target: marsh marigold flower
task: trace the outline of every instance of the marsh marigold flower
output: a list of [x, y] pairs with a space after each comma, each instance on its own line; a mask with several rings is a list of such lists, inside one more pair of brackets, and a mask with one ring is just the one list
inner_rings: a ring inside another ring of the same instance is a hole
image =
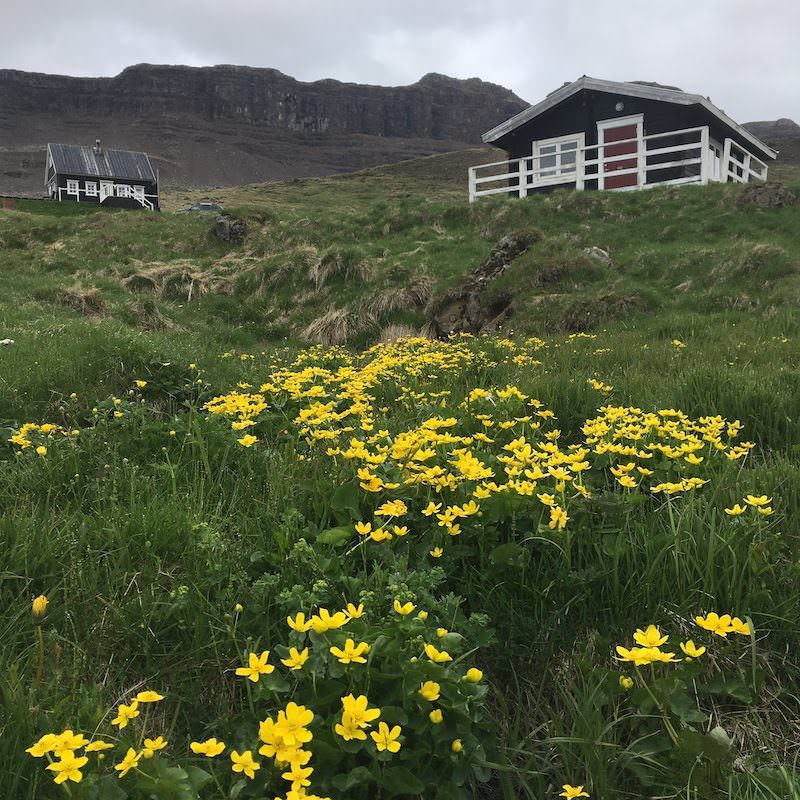
[[386, 722], [380, 721], [377, 731], [371, 731], [370, 736], [376, 744], [376, 748], [379, 752], [386, 751], [391, 753], [395, 753], [399, 751], [401, 747], [401, 743], [397, 740], [401, 734], [401, 727], [397, 724], [390, 729]]
[[433, 644], [426, 644], [424, 648], [425, 655], [432, 661], [436, 663], [442, 663], [452, 661], [452, 657], [445, 650], [439, 651]]
[[130, 720], [139, 716], [140, 712], [138, 708], [138, 701], [134, 699], [129, 705], [120, 704], [118, 707], [117, 715], [111, 722], [121, 730], [125, 728]]
[[144, 738], [144, 747], [142, 751], [142, 754], [145, 759], [150, 759], [158, 751], [165, 748], [168, 743], [162, 736], [158, 736], [156, 739]]
[[645, 630], [637, 629], [633, 637], [636, 643], [644, 647], [658, 647], [663, 644], [668, 640], [668, 635], [662, 635], [657, 626], [650, 624]]
[[260, 764], [254, 761], [251, 750], [244, 751], [241, 755], [235, 750], [230, 752], [230, 756], [232, 763], [232, 771], [236, 773], [242, 773], [250, 779], [254, 779], [256, 770], [260, 769]]
[[628, 690], [632, 688], [634, 684], [633, 679], [627, 676], [621, 675], [619, 679], [619, 685], [624, 689]]
[[441, 709], [434, 709], [428, 714], [430, 721], [434, 724], [438, 724], [442, 723], [443, 719], [443, 714]]
[[69, 780], [76, 783], [80, 782], [83, 776], [80, 770], [88, 761], [87, 756], [76, 757], [72, 751], [68, 751], [62, 756], [60, 760], [49, 764], [46, 768], [56, 773], [53, 780], [57, 784], [61, 784]]
[[309, 657], [309, 649], [307, 647], [300, 651], [295, 647], [291, 647], [289, 651], [289, 656], [285, 659], [280, 659], [283, 664], [292, 670], [300, 670]]
[[579, 798], [583, 797], [587, 798], [591, 796], [584, 791], [584, 787], [582, 785], [574, 787], [568, 784], [564, 784], [562, 787], [562, 792], [558, 794], [566, 800], [574, 800], [574, 798]]
[[419, 693], [422, 697], [431, 702], [436, 701], [440, 696], [440, 684], [433, 681], [425, 681], [421, 686]]
[[39, 617], [45, 614], [49, 601], [45, 595], [41, 594], [33, 600], [31, 609], [34, 617]]
[[224, 742], [219, 741], [215, 738], [211, 738], [203, 742], [190, 742], [190, 748], [193, 753], [211, 758], [218, 756], [224, 751], [226, 746]]
[[454, 739], [451, 744], [451, 751], [454, 753], [461, 753], [463, 749], [462, 739]]
[[370, 649], [369, 645], [365, 642], [360, 642], [357, 646], [353, 639], [347, 638], [343, 649], [335, 646], [330, 648], [331, 654], [335, 656], [339, 662], [346, 665], [352, 663], [365, 664], [367, 660], [365, 655], [369, 653]]
[[149, 703], [158, 702], [164, 699], [164, 696], [152, 690], [144, 690], [137, 694], [134, 699], [139, 703]]
[[393, 603], [393, 607], [396, 612], [401, 615], [404, 616], [411, 614], [415, 610], [415, 605], [410, 601], [402, 605], [399, 600], [395, 598]]
[[475, 667], [470, 667], [464, 676], [464, 680], [468, 682], [477, 683], [481, 681], [483, 677], [483, 672], [479, 669]]
[[248, 666], [240, 667], [236, 669], [236, 675], [246, 677], [253, 682], [258, 682], [262, 675], [269, 675], [274, 671], [275, 667], [267, 663], [269, 656], [269, 651], [263, 651], [259, 656], [254, 653], [250, 653], [248, 657]]
[[130, 770], [138, 767], [142, 754], [130, 747], [122, 761], [114, 766], [115, 770], [119, 771], [119, 779], [123, 778]]
[[691, 658], [695, 658], [699, 657], [705, 653], [707, 648], [704, 646], [696, 647], [693, 640], [689, 639], [685, 643], [681, 642], [680, 647], [685, 655]]
[[711, 632], [716, 635], [723, 637], [727, 637], [727, 633], [732, 632], [731, 623], [731, 616], [727, 614], [721, 616], [714, 612], [710, 612], [706, 617], [698, 616], [695, 617], [695, 623], [700, 627]]

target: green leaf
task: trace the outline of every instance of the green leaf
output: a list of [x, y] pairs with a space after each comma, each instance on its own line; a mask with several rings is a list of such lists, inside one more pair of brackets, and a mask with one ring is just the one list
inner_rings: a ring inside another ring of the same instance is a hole
[[333, 493], [330, 500], [331, 504], [331, 508], [339, 521], [346, 519], [357, 521], [361, 517], [360, 506], [360, 502], [361, 493], [359, 488], [355, 483], [351, 482], [339, 486]]
[[282, 693], [289, 691], [290, 685], [283, 677], [276, 672], [270, 674], [262, 677], [259, 682], [259, 686], [275, 692]]
[[676, 692], [669, 698], [669, 704], [670, 710], [684, 722], [703, 722], [707, 719], [707, 715], [698, 709], [694, 700], [686, 692]]
[[356, 787], [365, 785], [374, 782], [374, 777], [372, 772], [365, 767], [361, 766], [355, 768], [345, 775], [338, 775], [333, 778], [332, 782], [334, 786], [342, 792], [346, 792]]
[[425, 784], [420, 781], [411, 771], [404, 767], [400, 766], [386, 768], [380, 779], [380, 785], [387, 791], [388, 796], [415, 795], [422, 794], [425, 790]]
[[496, 547], [489, 553], [489, 558], [492, 564], [496, 566], [506, 566], [516, 563], [522, 556], [525, 551], [520, 545], [514, 542], [509, 542]]
[[[212, 775], [197, 766], [190, 765], [185, 768], [188, 778], [190, 784], [195, 791], [199, 793], [202, 788], [209, 782], [212, 780]], [[244, 780], [242, 783], [246, 783]]]
[[321, 544], [326, 544], [336, 546], [342, 544], [351, 539], [355, 534], [355, 529], [351, 526], [339, 526], [322, 531], [317, 537], [317, 542]]

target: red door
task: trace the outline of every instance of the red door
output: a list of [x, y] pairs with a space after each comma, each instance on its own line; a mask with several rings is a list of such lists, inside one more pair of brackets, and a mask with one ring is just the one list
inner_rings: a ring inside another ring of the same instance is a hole
[[[637, 123], [630, 123], [612, 127], [600, 128], [601, 143], [605, 143], [604, 154], [604, 161], [602, 167], [603, 179], [603, 188], [610, 189], [633, 186], [638, 186], [639, 182], [637, 172], [619, 175], [613, 174], [622, 170], [636, 170], [638, 163]], [[629, 153], [634, 154], [634, 158], [605, 161], [608, 158], [621, 156]], [[619, 144], [607, 144], [618, 141], [624, 142]], [[629, 139], [635, 140], [628, 142], [623, 141]]]

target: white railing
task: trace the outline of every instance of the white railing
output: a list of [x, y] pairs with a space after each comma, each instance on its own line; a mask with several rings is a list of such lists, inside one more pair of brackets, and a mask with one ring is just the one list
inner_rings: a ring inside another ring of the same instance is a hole
[[109, 198], [132, 199], [138, 201], [143, 208], [153, 211], [158, 198], [158, 194], [146, 194], [133, 191], [133, 187], [129, 185], [119, 184], [114, 184], [115, 193], [105, 192], [96, 193], [87, 192], [85, 189], [81, 188], [76, 191], [71, 191], [64, 187], [58, 187], [58, 201], [63, 200], [65, 195], [69, 198], [75, 198], [76, 202], [81, 203], [81, 195], [85, 196], [84, 202], [93, 202], [99, 198], [100, 205]]
[[[718, 146], [712, 149], [708, 126], [704, 126], [579, 147], [560, 153], [557, 159], [553, 153], [535, 155], [471, 167], [468, 174], [470, 203], [481, 197], [512, 193], [525, 197], [529, 190], [543, 187], [571, 185], [580, 190], [587, 188], [609, 189], [604, 185], [609, 178], [636, 176], [628, 185], [613, 187], [613, 191], [632, 190], [657, 185], [674, 185], [690, 183], [706, 184], [710, 181], [729, 181], [748, 182], [751, 177], [766, 181], [767, 165], [730, 139], [725, 140], [724, 150]], [[606, 155], [607, 148], [613, 153], [616, 146], [636, 144], [630, 153]], [[564, 164], [564, 154], [574, 154], [574, 162]], [[613, 169], [614, 164], [635, 161], [635, 166], [624, 164], [622, 169]], [[680, 174], [674, 178], [676, 169]]]

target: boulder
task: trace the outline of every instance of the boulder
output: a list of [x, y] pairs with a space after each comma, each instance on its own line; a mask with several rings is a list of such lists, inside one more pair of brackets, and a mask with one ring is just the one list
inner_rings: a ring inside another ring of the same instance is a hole
[[740, 206], [753, 205], [765, 208], [778, 208], [800, 204], [800, 198], [796, 192], [778, 181], [752, 183], [748, 184], [741, 193], [737, 196], [736, 203]]
[[219, 239], [224, 242], [232, 244], [242, 244], [245, 238], [247, 230], [245, 221], [228, 214], [221, 214], [216, 217], [213, 229], [214, 235]]

